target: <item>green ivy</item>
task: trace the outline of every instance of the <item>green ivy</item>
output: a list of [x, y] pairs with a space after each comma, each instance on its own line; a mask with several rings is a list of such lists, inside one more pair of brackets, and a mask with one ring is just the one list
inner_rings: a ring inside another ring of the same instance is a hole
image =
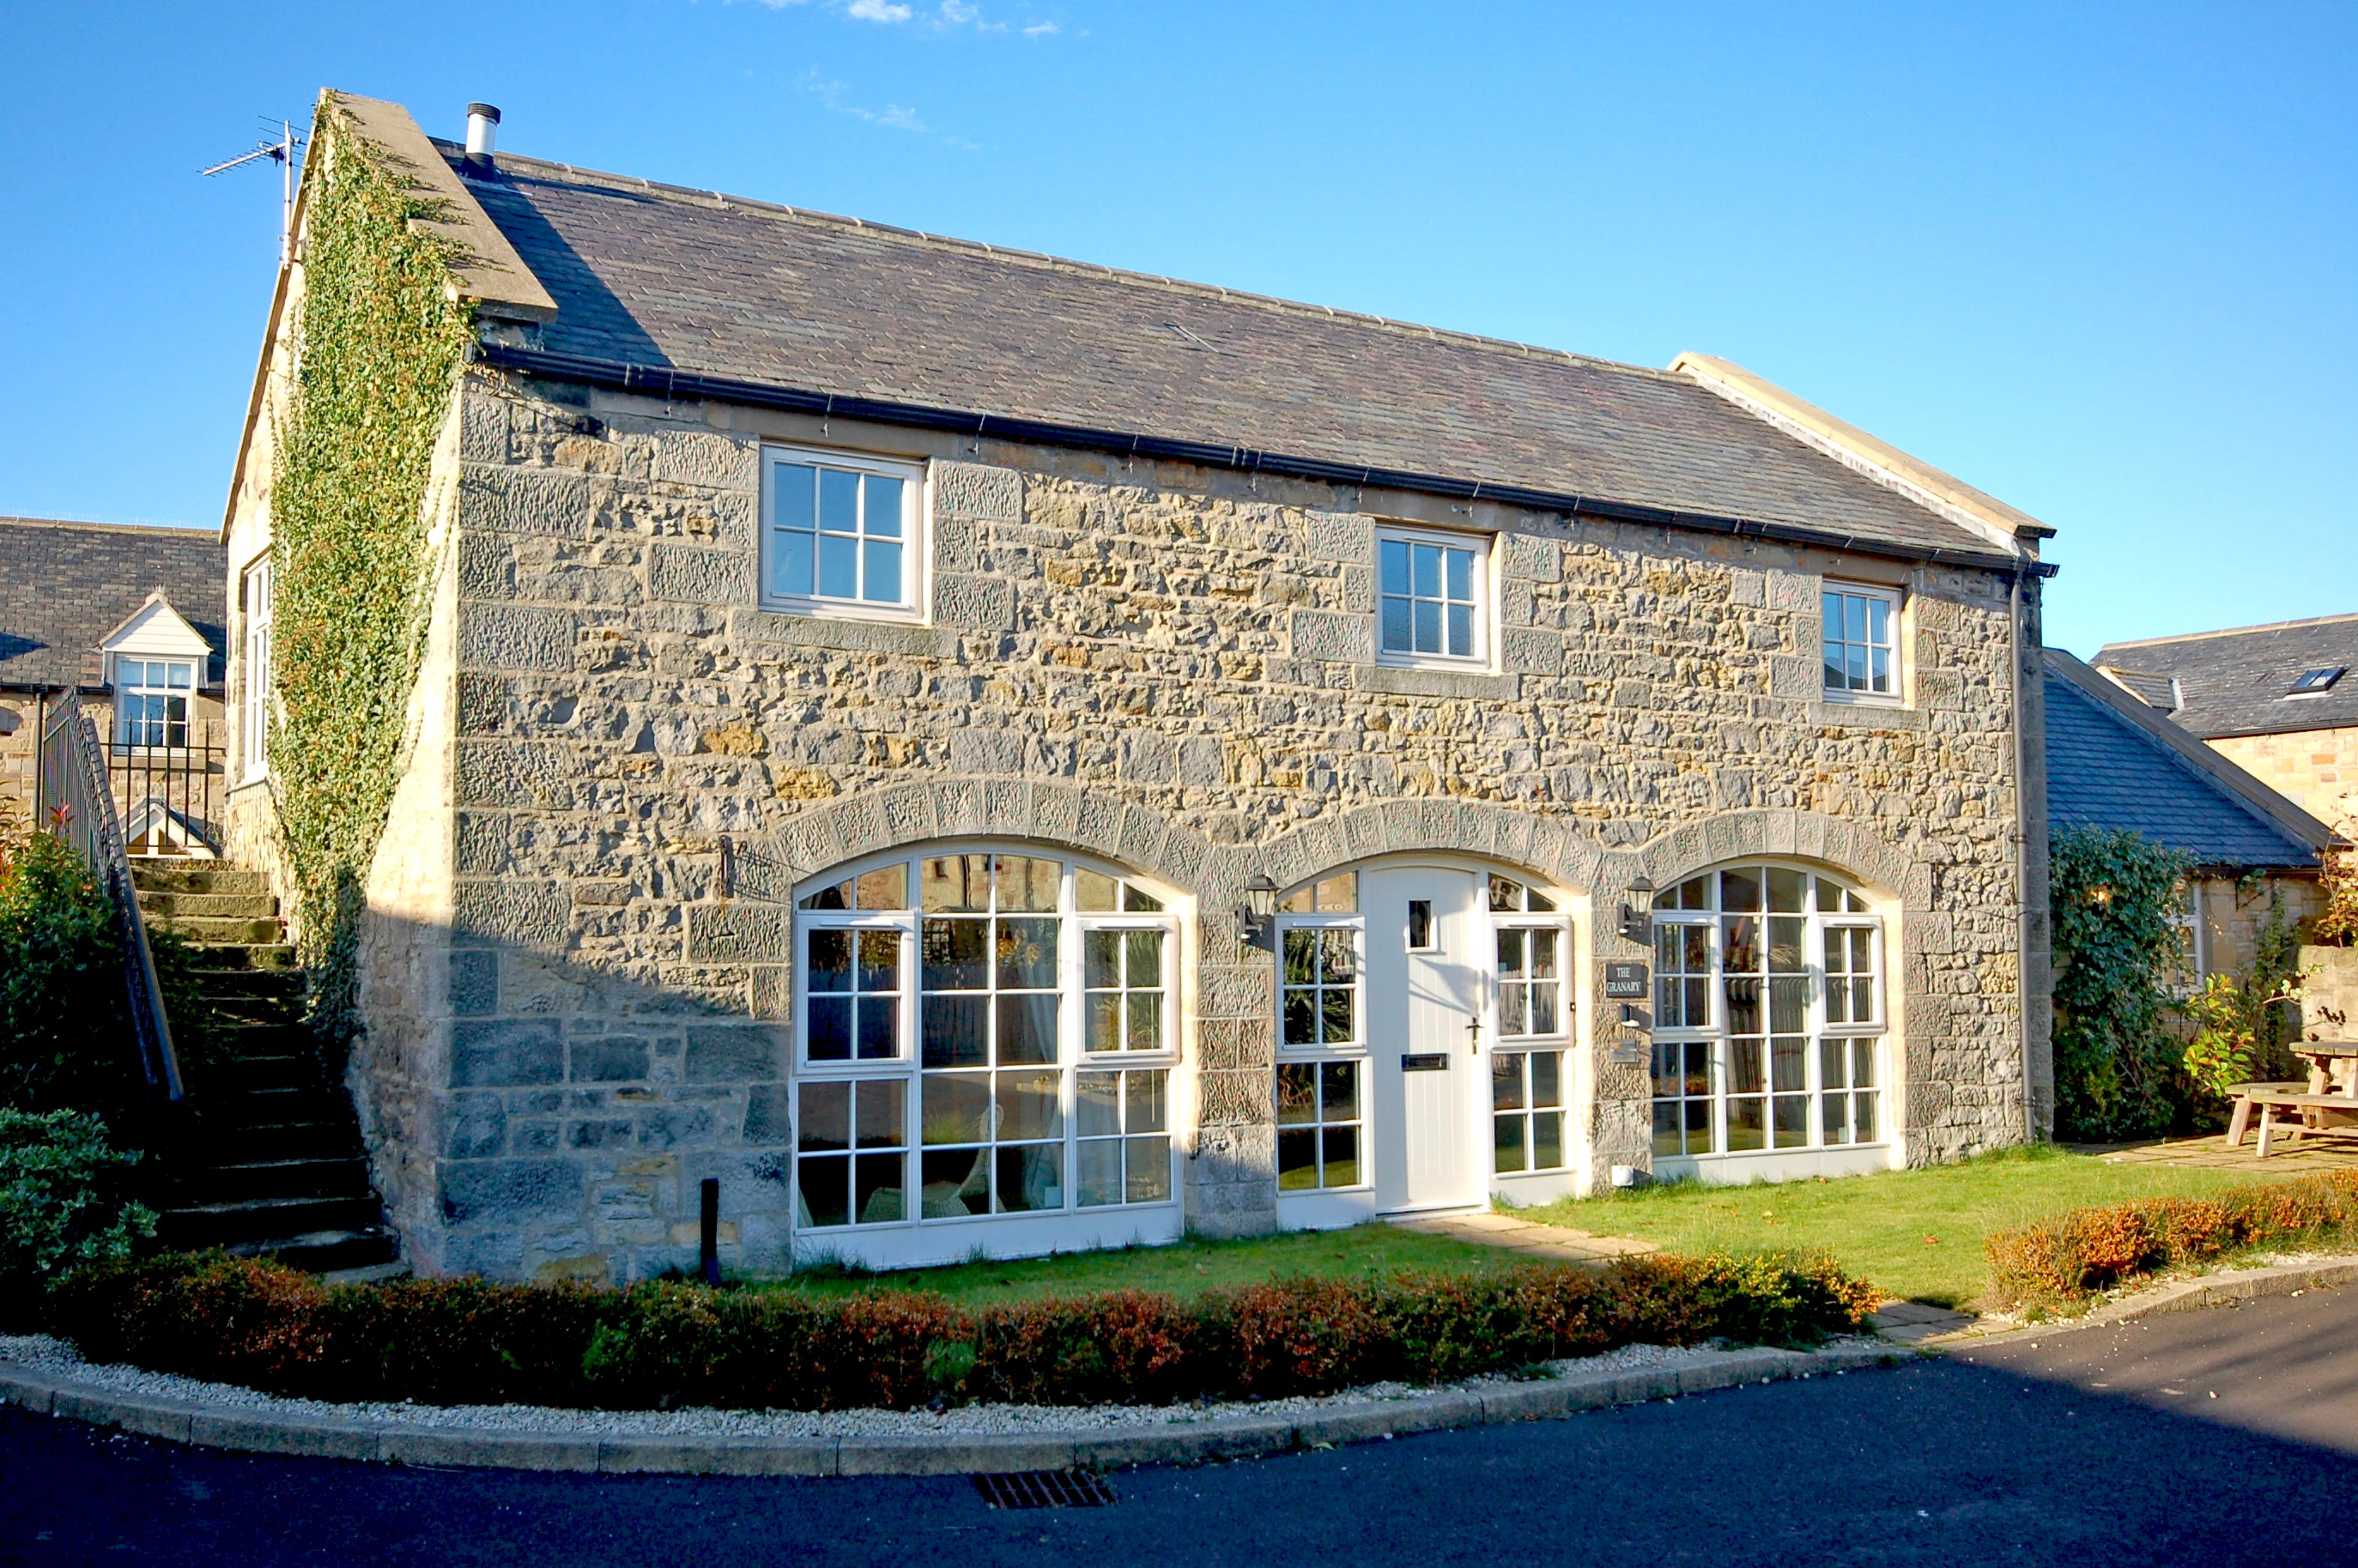
[[418, 671], [430, 601], [429, 524], [422, 511], [433, 449], [448, 416], [472, 330], [471, 309], [445, 295], [454, 247], [412, 221], [434, 215], [434, 200], [379, 148], [348, 129], [331, 95], [323, 98], [307, 179], [304, 268], [291, 405], [278, 430], [273, 496], [274, 663], [279, 715], [271, 750], [281, 839], [294, 883], [313, 1022], [329, 1041], [347, 1040], [355, 1023], [355, 953], [362, 881], [386, 823], [400, 766], [406, 704]]
[[2182, 965], [2183, 940], [2172, 919], [2180, 882], [2190, 869], [2190, 858], [2128, 831], [2109, 834], [2081, 826], [2056, 837], [2050, 856], [2050, 908], [2055, 968], [2053, 1046], [2059, 1136], [2068, 1139], [2110, 1141], [2165, 1132], [2187, 1099], [2179, 1044], [2169, 1033], [2169, 978]]

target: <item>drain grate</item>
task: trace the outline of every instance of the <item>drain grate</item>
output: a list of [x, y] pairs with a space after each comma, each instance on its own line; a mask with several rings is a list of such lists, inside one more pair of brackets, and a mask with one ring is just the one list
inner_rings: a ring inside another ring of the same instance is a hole
[[1109, 1506], [1117, 1499], [1103, 1478], [1086, 1470], [1073, 1470], [979, 1474], [974, 1478], [979, 1491], [990, 1508], [1009, 1509]]

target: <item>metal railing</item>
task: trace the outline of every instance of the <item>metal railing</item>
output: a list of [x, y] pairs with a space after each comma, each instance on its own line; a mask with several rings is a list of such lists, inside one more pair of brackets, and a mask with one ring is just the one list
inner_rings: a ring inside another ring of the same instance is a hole
[[177, 739], [180, 744], [139, 745], [120, 739], [103, 747], [110, 786], [124, 837], [125, 852], [132, 856], [219, 855], [222, 838], [217, 812], [225, 793], [226, 750], [211, 739], [211, 730], [190, 723], [173, 726], [166, 739]]
[[81, 854], [113, 903], [124, 957], [124, 981], [141, 1065], [151, 1097], [176, 1103], [184, 1098], [184, 1088], [114, 798], [107, 758], [93, 723], [75, 695], [70, 694], [45, 716], [39, 741], [37, 808], [38, 824]]

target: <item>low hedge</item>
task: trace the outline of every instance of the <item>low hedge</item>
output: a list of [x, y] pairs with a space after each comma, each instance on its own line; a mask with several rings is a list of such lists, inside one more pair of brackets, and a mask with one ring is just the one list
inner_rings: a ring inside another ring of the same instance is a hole
[[2008, 1307], [2069, 1305], [2082, 1303], [2104, 1289], [2166, 1267], [2207, 1260], [2236, 1249], [2258, 1245], [2296, 1243], [2358, 1247], [2358, 1171], [2345, 1170], [2287, 1182], [2232, 1189], [2201, 1198], [2164, 1197], [2073, 1210], [1991, 1235], [1985, 1242], [1995, 1295]]
[[788, 1290], [648, 1283], [620, 1289], [571, 1285], [502, 1285], [466, 1278], [336, 1287], [276, 1264], [214, 1254], [90, 1266], [61, 1281], [51, 1294], [52, 1325], [87, 1357], [330, 1400], [407, 1400], [430, 1404], [520, 1402], [585, 1408], [907, 1409], [943, 1400], [1043, 1403], [1155, 1403], [1325, 1393], [1379, 1380], [1433, 1383], [1641, 1342], [1685, 1346], [1714, 1340], [1804, 1345], [1860, 1325], [1878, 1293], [1821, 1260], [1645, 1257], [1596, 1271], [1539, 1267], [1474, 1278], [1403, 1274], [1379, 1279], [1291, 1279], [1184, 1300], [1141, 1290], [963, 1308], [936, 1294], [887, 1291], [820, 1298]]

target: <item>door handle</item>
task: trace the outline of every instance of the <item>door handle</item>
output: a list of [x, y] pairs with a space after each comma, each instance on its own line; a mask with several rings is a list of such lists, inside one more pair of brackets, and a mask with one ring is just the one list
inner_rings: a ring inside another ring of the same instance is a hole
[[1466, 1027], [1470, 1036], [1469, 1044], [1469, 1054], [1479, 1055], [1479, 1036], [1483, 1026], [1478, 1014], [1469, 1016], [1469, 1020]]

